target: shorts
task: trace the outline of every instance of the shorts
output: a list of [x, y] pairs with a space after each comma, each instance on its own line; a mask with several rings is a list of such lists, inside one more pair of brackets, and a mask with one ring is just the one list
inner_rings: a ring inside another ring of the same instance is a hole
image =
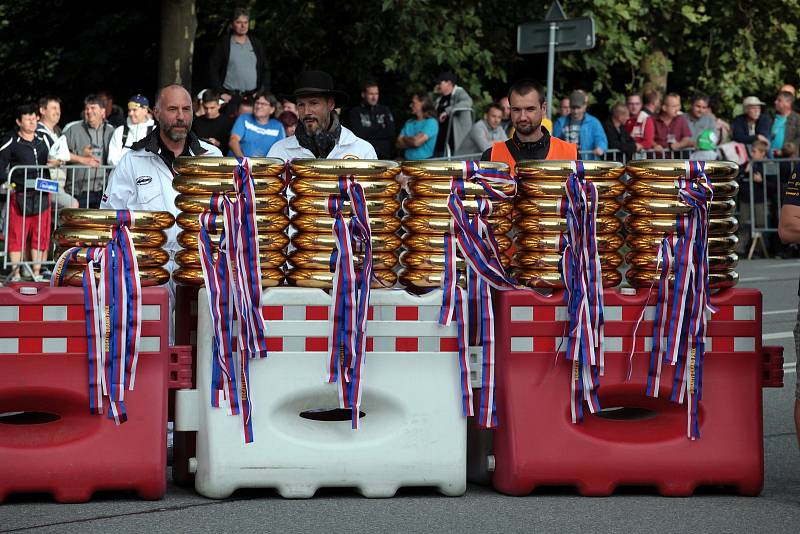
[[[48, 250], [51, 232], [51, 212], [49, 204], [47, 208], [39, 214], [23, 216], [13, 194], [9, 206], [8, 233], [8, 252], [22, 252], [30, 238], [32, 250]], [[23, 221], [24, 223], [24, 236], [23, 233]]]
[[[795, 349], [796, 361], [800, 358], [800, 309], [799, 307], [797, 321], [794, 330]], [[796, 385], [796, 389], [795, 394], [796, 400], [800, 401], [800, 373], [797, 373], [797, 367], [795, 372], [797, 380]]]

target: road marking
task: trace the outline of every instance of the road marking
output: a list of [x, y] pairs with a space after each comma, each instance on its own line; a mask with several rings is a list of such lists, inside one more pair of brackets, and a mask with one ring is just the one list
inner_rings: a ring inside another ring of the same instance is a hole
[[775, 265], [770, 265], [764, 266], [761, 268], [768, 269], [791, 268], [800, 267], [800, 262], [781, 262]]
[[768, 333], [762, 335], [762, 340], [771, 340], [784, 339], [788, 339], [793, 337], [793, 331], [785, 331], [787, 332]]
[[770, 277], [765, 277], [758, 276], [754, 277], [744, 277], [739, 279], [739, 282], [746, 282], [765, 281], [772, 280], [772, 278]]
[[784, 373], [785, 374], [793, 374], [797, 372], [797, 364], [796, 362], [792, 362], [790, 363], [785, 363], [783, 367]]
[[763, 310], [762, 315], [776, 315], [783, 314], [796, 313], [798, 309], [794, 308], [793, 309], [777, 310], [768, 311], [764, 311]]

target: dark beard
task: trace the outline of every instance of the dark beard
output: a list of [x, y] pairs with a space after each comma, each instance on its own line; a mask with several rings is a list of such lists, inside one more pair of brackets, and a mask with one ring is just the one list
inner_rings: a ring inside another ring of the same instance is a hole
[[338, 115], [335, 111], [330, 111], [330, 126], [325, 130], [319, 127], [313, 136], [308, 134], [302, 121], [299, 122], [295, 131], [295, 135], [300, 145], [313, 153], [316, 158], [326, 158], [334, 148], [339, 139], [341, 132], [341, 126]]

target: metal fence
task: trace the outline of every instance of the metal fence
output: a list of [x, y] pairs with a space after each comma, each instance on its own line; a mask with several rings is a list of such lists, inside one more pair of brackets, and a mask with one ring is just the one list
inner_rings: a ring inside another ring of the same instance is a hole
[[781, 159], [752, 160], [742, 174], [743, 187], [739, 194], [738, 208], [740, 226], [745, 228], [749, 227], [749, 236], [739, 236], [751, 240], [747, 252], [748, 259], [752, 258], [756, 248], [760, 246], [761, 252], [766, 258], [769, 254], [768, 245], [770, 240], [776, 239], [779, 219], [786, 184], [792, 173], [800, 168], [800, 159], [794, 158], [779, 158]]
[[[62, 167], [19, 165], [11, 168], [6, 182], [0, 186], [5, 189], [0, 197], [6, 203], [0, 211], [5, 239], [3, 245], [3, 269], [12, 268], [9, 278], [19, 270], [33, 278], [34, 265], [47, 266], [54, 264], [56, 250], [50, 237], [52, 230], [57, 227], [59, 210], [68, 207], [80, 207], [97, 208], [113, 166], [100, 166], [66, 165]], [[21, 237], [20, 251], [10, 249], [12, 231]], [[35, 249], [33, 245], [42, 241], [42, 236], [47, 236], [47, 249]], [[40, 250], [44, 250], [44, 257], [39, 257]], [[40, 207], [47, 202], [47, 207]]]

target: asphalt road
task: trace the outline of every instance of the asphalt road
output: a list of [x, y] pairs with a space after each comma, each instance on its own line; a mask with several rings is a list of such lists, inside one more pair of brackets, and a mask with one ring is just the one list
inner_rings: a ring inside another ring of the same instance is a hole
[[796, 360], [792, 334], [798, 302], [797, 292], [800, 260], [759, 260], [740, 264], [741, 287], [756, 287], [764, 293], [764, 343], [785, 345], [786, 376], [784, 389], [764, 389], [765, 488], [760, 498], [746, 498], [705, 491], [688, 498], [664, 498], [651, 493], [625, 491], [608, 498], [583, 498], [571, 493], [540, 493], [526, 497], [507, 497], [480, 486], [470, 486], [466, 497], [445, 498], [432, 491], [402, 490], [394, 499], [368, 500], [349, 491], [320, 491], [312, 500], [284, 500], [269, 490], [238, 492], [229, 500], [211, 501], [190, 491], [170, 485], [163, 501], [144, 502], [123, 494], [101, 494], [88, 504], [58, 505], [45, 496], [14, 496], [0, 507], [0, 533], [17, 531], [102, 533], [155, 532], [323, 532], [367, 531], [412, 532], [520, 532], [547, 531], [570, 532], [798, 532], [800, 523], [800, 458], [792, 421]]

